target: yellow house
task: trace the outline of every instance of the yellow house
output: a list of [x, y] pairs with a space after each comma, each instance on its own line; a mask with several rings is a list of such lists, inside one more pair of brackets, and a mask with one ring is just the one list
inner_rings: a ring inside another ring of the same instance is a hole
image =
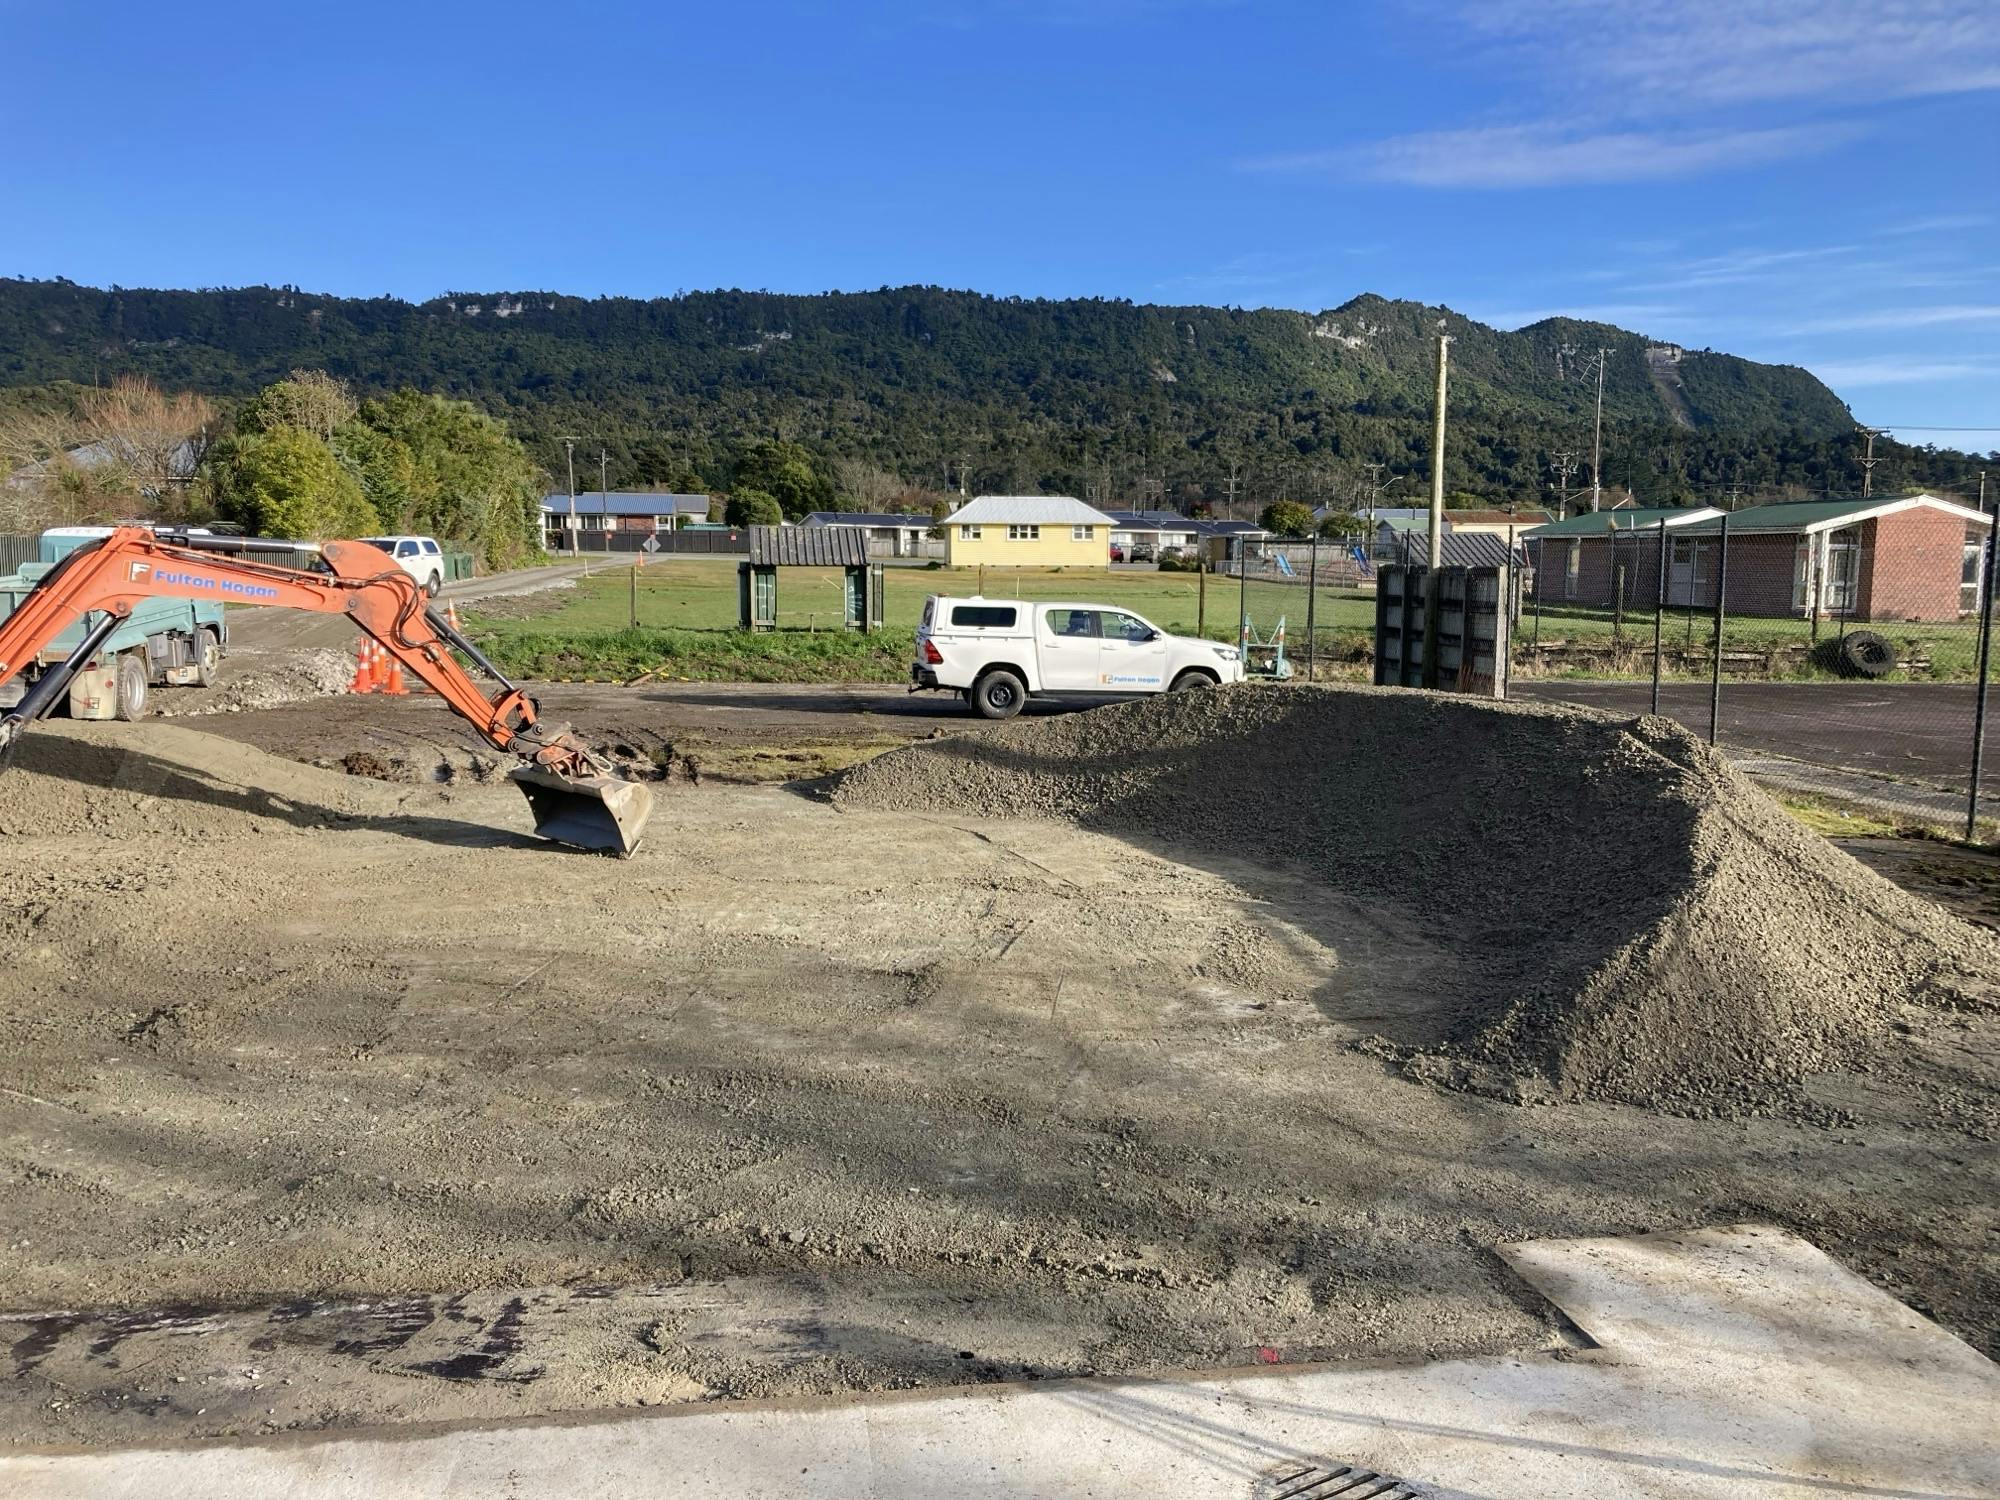
[[1108, 568], [1111, 518], [1077, 499], [1058, 496], [1041, 497], [983, 496], [973, 499], [943, 520], [947, 566], [1047, 567], [1074, 566]]

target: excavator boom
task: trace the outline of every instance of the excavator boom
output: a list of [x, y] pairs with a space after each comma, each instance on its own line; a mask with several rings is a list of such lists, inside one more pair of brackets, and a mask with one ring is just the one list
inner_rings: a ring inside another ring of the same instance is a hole
[[[164, 596], [346, 614], [494, 745], [524, 761], [510, 776], [527, 796], [539, 835], [578, 847], [628, 855], [636, 848], [652, 808], [649, 788], [620, 778], [565, 726], [542, 724], [535, 703], [429, 605], [420, 585], [379, 549], [356, 541], [330, 542], [320, 549], [330, 574], [258, 563], [227, 555], [253, 543], [231, 538], [158, 536], [144, 528], [128, 527], [76, 550], [49, 571], [0, 627], [0, 685], [34, 663], [51, 641], [80, 619], [103, 615], [65, 663], [45, 669], [14, 709], [0, 719], [0, 755], [50, 706], [139, 600]], [[461, 651], [500, 684], [490, 695], [461, 667], [451, 651]]]

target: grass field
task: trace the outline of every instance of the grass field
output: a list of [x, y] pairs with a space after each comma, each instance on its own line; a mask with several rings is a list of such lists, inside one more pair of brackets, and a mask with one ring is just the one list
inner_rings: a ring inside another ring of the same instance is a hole
[[[1873, 631], [1891, 641], [1901, 658], [1926, 665], [1893, 673], [1894, 680], [1968, 681], [1976, 674], [1978, 633], [1976, 618], [1951, 622], [1850, 622], [1844, 629]], [[1586, 649], [1611, 645], [1615, 636], [1643, 659], [1639, 670], [1650, 673], [1653, 611], [1628, 614], [1620, 626], [1610, 611], [1545, 605], [1538, 623], [1531, 603], [1515, 630], [1516, 647], [1570, 643]], [[1829, 650], [1844, 628], [1839, 621], [1822, 620], [1816, 633], [1808, 619], [1733, 616], [1726, 621], [1724, 636], [1725, 673], [1743, 673], [1744, 665], [1727, 661], [1730, 654], [1795, 652], [1800, 648]], [[1668, 609], [1662, 623], [1662, 643], [1670, 661], [1689, 652], [1701, 659], [1698, 675], [1706, 675], [1714, 618], [1709, 610]], [[1810, 679], [1834, 675], [1829, 661], [1793, 656], [1775, 675]], [[1619, 675], [1594, 662], [1586, 670], [1589, 676]]]
[[[466, 611], [467, 627], [503, 667], [522, 675], [547, 678], [578, 676], [627, 678], [647, 673], [698, 680], [769, 681], [901, 681], [908, 675], [912, 636], [927, 594], [972, 594], [980, 587], [976, 571], [891, 567], [884, 571], [884, 631], [864, 636], [842, 629], [843, 578], [839, 569], [785, 568], [779, 574], [779, 629], [755, 634], [738, 631], [736, 559], [679, 559], [651, 562], [638, 570], [635, 627], [631, 567], [611, 567], [554, 596], [533, 596], [532, 612], [514, 616], [519, 600]], [[1056, 569], [988, 572], [985, 591], [992, 597], [1098, 602], [1127, 608], [1172, 633], [1234, 640], [1239, 599], [1238, 581], [1215, 574], [1204, 580], [1195, 574]], [[1304, 600], [1300, 586], [1254, 580], [1242, 592], [1255, 628], [1267, 633], [1283, 614], [1294, 642], [1303, 626]], [[1317, 622], [1328, 631], [1360, 638], [1373, 629], [1373, 600], [1320, 590]]]
[[[842, 629], [843, 577], [838, 569], [786, 568], [779, 575], [779, 629], [753, 634], [737, 630], [737, 575], [735, 558], [675, 558], [638, 568], [635, 629], [631, 566], [612, 565], [558, 594], [503, 601], [467, 611], [467, 624], [500, 665], [522, 676], [631, 678], [644, 674], [708, 681], [900, 681], [907, 677], [911, 639], [926, 594], [974, 594], [981, 584], [975, 571], [893, 567], [885, 570], [885, 629], [867, 636]], [[988, 571], [984, 586], [991, 597], [1100, 602], [1130, 609], [1171, 633], [1234, 640], [1239, 599], [1260, 637], [1284, 619], [1294, 667], [1303, 665], [1306, 591], [1294, 581], [1209, 575], [1192, 574], [1080, 569]], [[1651, 612], [1630, 614], [1619, 625], [1608, 611], [1545, 605], [1538, 622], [1530, 604], [1515, 630], [1516, 672], [1599, 678], [1651, 673]], [[1813, 631], [1804, 619], [1730, 618], [1724, 640], [1726, 676], [1831, 677], [1831, 662], [1784, 649], [1810, 645]], [[1313, 602], [1319, 676], [1363, 676], [1373, 629], [1374, 597], [1322, 587]], [[1976, 667], [1977, 630], [1971, 620], [1943, 624], [1868, 623], [1918, 666], [1893, 677], [1933, 681], [1970, 681]], [[1705, 612], [1668, 611], [1663, 630], [1668, 676], [1707, 676], [1713, 619]], [[1838, 624], [1821, 622], [1822, 644], [1839, 634]], [[1537, 639], [1552, 650], [1539, 657], [1524, 649]], [[1605, 651], [1617, 639], [1625, 650], [1615, 658]]]

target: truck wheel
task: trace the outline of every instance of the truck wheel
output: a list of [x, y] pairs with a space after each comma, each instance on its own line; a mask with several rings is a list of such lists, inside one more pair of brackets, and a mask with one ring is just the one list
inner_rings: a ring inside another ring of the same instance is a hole
[[137, 720], [143, 716], [148, 696], [148, 670], [144, 650], [133, 650], [122, 653], [117, 660], [115, 670], [116, 698], [114, 711], [117, 718], [128, 722]]
[[442, 583], [441, 574], [433, 572], [425, 584], [425, 592], [432, 598], [437, 597], [441, 591]]
[[1217, 685], [1217, 679], [1197, 669], [1188, 669], [1180, 673], [1170, 684], [1170, 692], [1182, 692], [1210, 688]]
[[221, 654], [221, 645], [216, 631], [206, 626], [197, 630], [194, 640], [195, 661], [198, 671], [197, 679], [198, 685], [205, 688], [212, 687], [217, 679]]
[[1894, 646], [1883, 635], [1870, 631], [1853, 631], [1841, 638], [1838, 647], [1838, 660], [1842, 674], [1852, 677], [1879, 678], [1894, 670], [1897, 658]]
[[1005, 720], [1019, 713], [1026, 700], [1025, 683], [1010, 670], [994, 670], [980, 677], [973, 687], [971, 697], [973, 706], [981, 716], [990, 720]]

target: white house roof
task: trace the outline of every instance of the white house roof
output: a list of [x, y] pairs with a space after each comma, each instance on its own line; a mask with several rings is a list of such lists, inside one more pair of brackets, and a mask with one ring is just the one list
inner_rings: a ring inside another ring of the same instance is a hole
[[[576, 498], [576, 512], [580, 515], [644, 515], [675, 514], [707, 516], [710, 502], [709, 496], [650, 491], [625, 491], [621, 492], [580, 492]], [[565, 492], [546, 496], [541, 509], [546, 513], [568, 513], [570, 496]]]
[[[1846, 528], [1867, 521], [1919, 508], [1940, 511], [1975, 525], [1990, 525], [1990, 518], [1980, 511], [1927, 493], [1867, 500], [1784, 502], [1742, 510], [1729, 516], [1730, 534], [1787, 533], [1810, 535]], [[1690, 529], [1712, 535], [1720, 530], [1719, 516], [1707, 519]]]
[[1114, 525], [1109, 516], [1077, 499], [1063, 496], [981, 496], [970, 501], [945, 518], [945, 525], [980, 524], [1007, 525], [1030, 524], [1068, 525]]

